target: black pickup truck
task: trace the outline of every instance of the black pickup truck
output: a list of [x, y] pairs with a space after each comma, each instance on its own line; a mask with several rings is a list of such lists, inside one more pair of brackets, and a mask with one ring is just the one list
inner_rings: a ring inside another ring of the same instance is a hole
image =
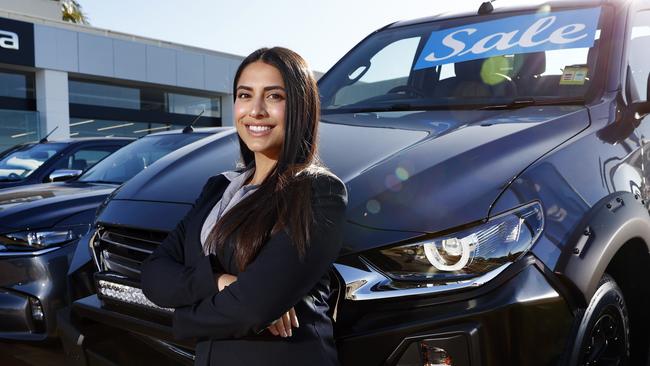
[[[340, 362], [344, 365], [643, 365], [648, 359], [650, 291], [649, 141], [650, 1], [587, 0], [542, 3], [515, 7], [489, 2], [472, 12], [393, 23], [367, 36], [319, 80], [322, 99], [321, 152], [324, 161], [347, 185], [349, 196], [343, 249], [331, 272], [339, 282], [331, 303]], [[173, 153], [120, 188], [99, 213], [92, 234], [85, 239], [94, 257], [96, 294], [81, 298], [62, 314], [68, 359], [79, 364], [157, 362], [161, 364], [192, 364], [193, 344], [172, 338], [170, 310], [155, 307], [139, 290], [139, 265], [190, 208], [207, 178], [231, 167], [238, 153], [235, 138], [222, 138], [193, 150]]]

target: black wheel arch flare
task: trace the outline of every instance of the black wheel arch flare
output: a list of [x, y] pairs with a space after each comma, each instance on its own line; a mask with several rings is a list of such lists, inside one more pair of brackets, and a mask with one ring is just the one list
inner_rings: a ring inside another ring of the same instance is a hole
[[585, 216], [572, 234], [557, 263], [553, 270], [565, 284], [569, 286], [580, 304], [586, 306], [598, 287], [599, 282], [605, 271], [617, 252], [627, 243], [633, 240], [642, 240], [650, 253], [650, 215], [646, 209], [640, 197], [630, 192], [616, 192], [597, 202]]

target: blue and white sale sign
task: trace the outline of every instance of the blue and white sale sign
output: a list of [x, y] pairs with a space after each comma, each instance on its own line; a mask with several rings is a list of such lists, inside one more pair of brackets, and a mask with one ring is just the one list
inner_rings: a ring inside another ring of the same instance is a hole
[[439, 65], [509, 54], [526, 53], [558, 49], [571, 48], [591, 47], [594, 41], [601, 9], [597, 8], [541, 13], [509, 17], [497, 20], [478, 23], [432, 32], [415, 65], [415, 70], [433, 67]]

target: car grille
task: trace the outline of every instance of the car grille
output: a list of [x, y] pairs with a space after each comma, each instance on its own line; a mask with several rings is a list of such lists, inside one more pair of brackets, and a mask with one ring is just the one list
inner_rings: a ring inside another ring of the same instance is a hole
[[167, 233], [152, 231], [111, 227], [103, 227], [98, 230], [94, 245], [100, 264], [101, 270], [115, 272], [134, 280], [140, 281], [141, 264], [166, 237]]

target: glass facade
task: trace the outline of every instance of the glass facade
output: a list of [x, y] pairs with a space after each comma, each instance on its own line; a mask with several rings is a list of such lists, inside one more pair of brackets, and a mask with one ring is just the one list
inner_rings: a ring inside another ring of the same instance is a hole
[[204, 111], [203, 116], [210, 117], [221, 117], [220, 108], [220, 97], [205, 97], [192, 95], [173, 93], [166, 93], [166, 111], [170, 113], [197, 115], [203, 111]]
[[39, 116], [38, 112], [32, 111], [8, 110], [0, 109], [0, 151], [3, 151], [17, 144], [38, 140], [41, 137], [39, 125]]
[[95, 83], [69, 80], [69, 103], [108, 107], [134, 109], [140, 109], [140, 90], [136, 88]]
[[150, 133], [159, 132], [174, 129], [182, 128], [184, 126], [175, 126], [169, 123], [156, 123], [136, 121], [126, 121], [80, 118], [70, 118], [70, 137], [76, 138], [79, 137], [138, 137], [146, 135]]
[[74, 104], [80, 104], [101, 107], [118, 108], [179, 114], [197, 115], [204, 109], [204, 117], [221, 118], [220, 104], [221, 100], [219, 96], [204, 94], [183, 93], [152, 87], [116, 85], [102, 82], [74, 79], [69, 79], [69, 103]]
[[155, 87], [112, 84], [108, 82], [69, 78], [70, 137], [95, 137], [99, 136], [138, 137], [151, 133], [174, 129], [182, 128], [191, 122], [195, 116], [204, 111], [194, 126], [221, 126], [221, 97], [205, 93], [187, 93]]
[[24, 99], [34, 99], [34, 75], [31, 73], [24, 73], [0, 69], [0, 97], [4, 97]]
[[17, 144], [37, 140], [41, 135], [39, 119], [39, 115], [36, 111], [35, 98], [35, 78], [33, 73], [0, 69], [0, 151], [3, 151]]

